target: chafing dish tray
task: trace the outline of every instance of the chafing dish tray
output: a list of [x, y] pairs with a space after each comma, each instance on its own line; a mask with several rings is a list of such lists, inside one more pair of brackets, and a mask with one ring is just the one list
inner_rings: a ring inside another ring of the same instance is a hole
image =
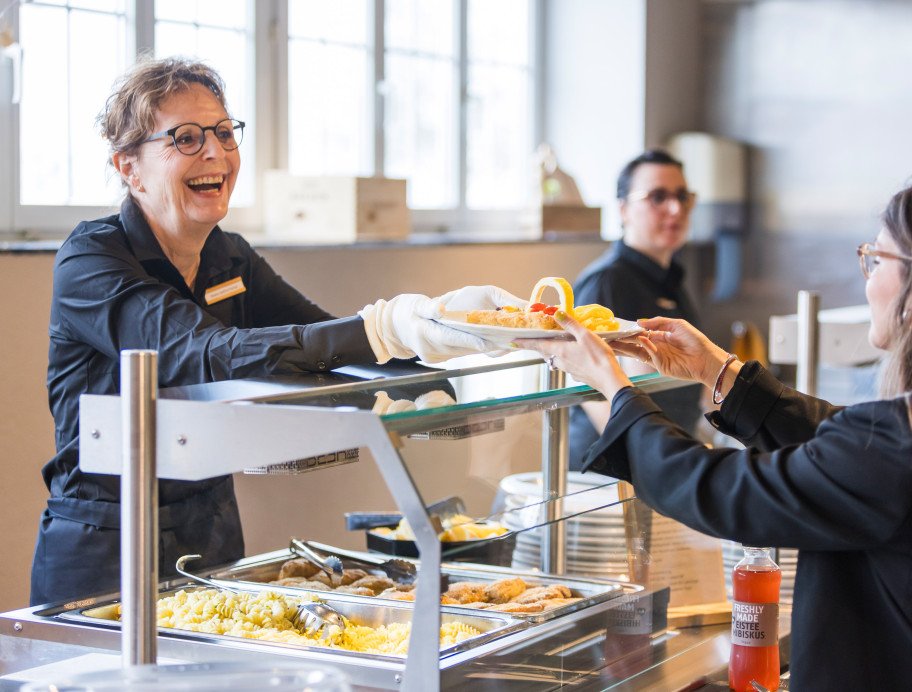
[[[441, 658], [478, 647], [492, 640], [526, 627], [528, 622], [505, 613], [486, 613], [441, 607], [441, 624], [458, 621], [478, 629], [481, 634], [440, 649]], [[355, 624], [375, 628], [385, 625], [411, 622], [412, 608], [391, 601], [347, 598], [336, 597], [332, 594], [320, 594], [320, 598]], [[278, 646], [378, 661], [401, 661], [404, 657], [391, 654], [373, 654], [321, 646], [262, 639], [250, 639], [221, 634], [193, 631], [167, 627], [158, 627], [159, 635], [191, 640], [242, 642], [246, 645]], [[116, 629], [120, 628], [119, 601], [112, 599], [81, 608], [59, 613], [57, 617], [73, 622]], [[189, 585], [159, 592], [159, 599], [184, 591], [188, 592], [212, 590], [205, 586]], [[236, 584], [235, 588], [253, 593], [268, 590], [275, 590], [288, 595], [294, 595], [289, 588], [268, 589], [261, 585], [252, 585], [249, 589]]]
[[[450, 584], [466, 581], [489, 583], [504, 579], [519, 577], [531, 585], [548, 586], [562, 584], [569, 588], [573, 597], [580, 599], [571, 603], [532, 613], [509, 612], [510, 616], [531, 623], [539, 623], [559, 617], [623, 595], [640, 591], [644, 587], [617, 580], [578, 577], [567, 575], [555, 575], [468, 563], [443, 563], [441, 571]], [[280, 567], [287, 561], [298, 557], [286, 550], [280, 550], [243, 559], [228, 567], [211, 572], [206, 575], [215, 582], [231, 587], [242, 585], [246, 588], [261, 587], [278, 578]], [[378, 596], [370, 597], [322, 591], [309, 591], [321, 596], [330, 594], [339, 599], [370, 602], [401, 603], [407, 607], [412, 605], [407, 601], [391, 601]], [[442, 607], [453, 612], [495, 614], [499, 611], [449, 604]], [[270, 588], [290, 593], [310, 590], [302, 587], [269, 585]], [[332, 546], [311, 542], [312, 546], [327, 554], [332, 552]], [[369, 570], [363, 565], [352, 563], [343, 558], [343, 569], [356, 566]], [[420, 561], [412, 560], [416, 565], [420, 568]]]

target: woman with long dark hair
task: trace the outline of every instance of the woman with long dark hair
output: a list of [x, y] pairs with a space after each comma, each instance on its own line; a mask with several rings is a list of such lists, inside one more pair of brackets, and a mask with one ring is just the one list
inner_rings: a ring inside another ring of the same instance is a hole
[[[631, 343], [607, 344], [566, 315], [555, 314], [562, 327], [575, 335], [575, 341], [517, 340], [517, 344], [553, 357], [553, 363], [601, 392], [611, 404], [610, 418], [599, 440], [587, 451], [583, 468], [633, 482], [638, 497], [654, 509], [704, 533], [755, 545], [797, 548], [799, 553], [791, 629], [791, 687], [804, 692], [858, 689], [883, 690], [908, 689], [912, 677], [912, 338], [912, 187], [891, 198], [876, 241], [857, 248], [871, 311], [870, 343], [887, 353], [880, 400], [840, 408], [782, 385], [756, 361], [741, 363], [684, 321], [657, 317], [639, 322], [647, 331]], [[704, 383], [721, 407], [707, 416], [715, 428], [745, 443], [746, 449], [708, 448], [669, 421], [649, 397], [631, 384], [615, 357], [615, 352], [650, 362], [664, 375]]]

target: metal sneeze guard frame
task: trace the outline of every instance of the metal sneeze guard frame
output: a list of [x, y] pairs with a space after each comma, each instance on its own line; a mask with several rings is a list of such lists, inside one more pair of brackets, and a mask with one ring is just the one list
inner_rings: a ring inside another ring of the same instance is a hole
[[[584, 386], [564, 390], [563, 373], [545, 370], [543, 376], [544, 392], [499, 400], [383, 417], [348, 405], [334, 408], [271, 403], [277, 399], [297, 399], [302, 393], [290, 392], [230, 401], [202, 401], [158, 398], [150, 386], [132, 387], [127, 377], [121, 395], [81, 395], [80, 400], [80, 467], [83, 472], [122, 475], [125, 464], [140, 465], [150, 447], [157, 452], [154, 466], [157, 479], [198, 480], [244, 471], [254, 455], [268, 466], [306, 455], [321, 455], [352, 447], [369, 447], [393, 498], [413, 529], [422, 562], [417, 581], [410, 650], [399, 689], [409, 692], [440, 690], [439, 637], [441, 623], [439, 591], [441, 547], [421, 496], [397, 450], [398, 432], [432, 428], [436, 419], [452, 418], [454, 409], [464, 409], [473, 419], [542, 410], [545, 416], [543, 462], [546, 491], [553, 497], [566, 482], [566, 406], [599, 395]], [[158, 572], [156, 559], [150, 573], [152, 588], [141, 589], [130, 609], [145, 615], [123, 622], [124, 665], [154, 662], [157, 620], [154, 616]], [[126, 497], [121, 509], [124, 525], [138, 528], [129, 540], [142, 542], [124, 555], [149, 555], [149, 525], [157, 519], [156, 480], [134, 468], [129, 472], [143, 484]], [[562, 521], [550, 524], [548, 547], [542, 554], [549, 567], [563, 570]], [[537, 360], [441, 372], [439, 376], [415, 378], [424, 381], [542, 363]], [[647, 389], [675, 387], [678, 382], [657, 376], [636, 377]], [[130, 396], [129, 406], [155, 415], [128, 416], [122, 404]], [[155, 352], [143, 351], [141, 369], [146, 370]], [[123, 567], [122, 576], [139, 571], [139, 563]], [[373, 387], [376, 380], [361, 386]]]

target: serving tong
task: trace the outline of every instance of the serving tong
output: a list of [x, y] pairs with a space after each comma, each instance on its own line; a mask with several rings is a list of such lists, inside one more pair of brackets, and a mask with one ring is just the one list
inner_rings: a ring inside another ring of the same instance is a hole
[[324, 559], [315, 552], [315, 546], [308, 542], [292, 538], [288, 549], [295, 554], [311, 561], [325, 570], [327, 565], [339, 563], [339, 575], [342, 571], [340, 555], [350, 561], [381, 569], [391, 580], [409, 584], [413, 583], [417, 577], [417, 570], [414, 563], [405, 560], [393, 558], [389, 559], [382, 559], [365, 556], [333, 547], [332, 554]]
[[315, 552], [309, 544], [296, 538], [292, 537], [290, 540], [289, 550], [293, 553], [307, 560], [326, 573], [331, 577], [335, 574], [341, 576], [343, 572], [343, 567], [341, 559], [337, 556], [331, 555], [324, 557]]
[[[345, 630], [346, 624], [341, 614], [327, 604], [318, 602], [304, 602], [298, 604], [296, 612], [291, 621], [293, 626], [300, 632], [310, 635], [320, 631], [321, 639], [326, 638], [329, 633], [329, 626], [336, 626], [341, 630]], [[201, 558], [200, 554], [182, 555], [177, 561], [175, 567], [177, 573], [218, 590], [222, 590], [241, 595], [242, 591], [215, 582], [204, 577], [187, 572], [184, 568], [186, 562]]]

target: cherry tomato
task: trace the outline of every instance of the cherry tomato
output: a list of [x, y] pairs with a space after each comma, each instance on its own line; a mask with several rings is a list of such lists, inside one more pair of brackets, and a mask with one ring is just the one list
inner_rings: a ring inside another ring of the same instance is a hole
[[546, 307], [542, 310], [545, 314], [550, 315], [554, 315], [558, 309], [558, 306], [550, 306]]
[[547, 306], [543, 303], [534, 303], [528, 306], [528, 310], [531, 312], [536, 312], [544, 310]]

